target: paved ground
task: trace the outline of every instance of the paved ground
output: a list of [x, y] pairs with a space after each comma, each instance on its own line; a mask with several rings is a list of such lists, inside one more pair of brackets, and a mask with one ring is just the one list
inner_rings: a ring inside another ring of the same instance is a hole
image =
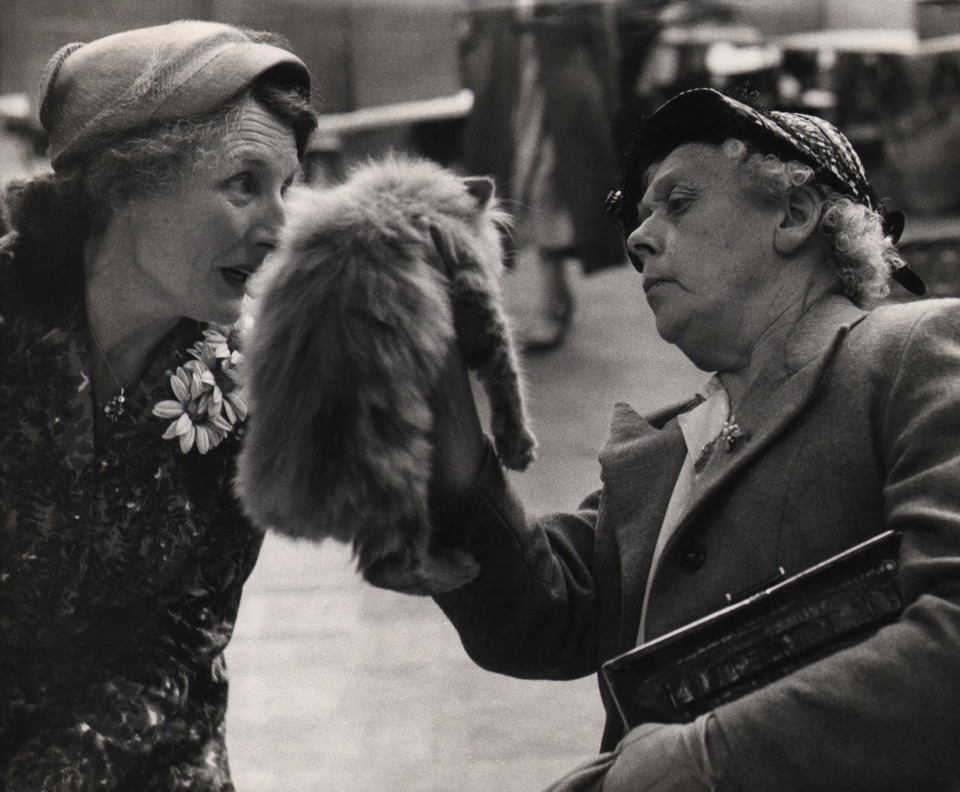
[[[318, 547], [270, 538], [244, 596], [236, 635], [227, 655], [233, 681], [227, 731], [238, 792], [526, 792], [538, 790], [597, 749], [603, 716], [594, 678], [565, 683], [512, 680], [480, 670], [468, 660], [455, 633], [431, 601], [372, 589], [355, 576], [347, 550], [331, 543]], [[527, 361], [531, 409], [541, 445], [539, 460], [529, 472], [513, 477], [532, 511], [572, 507], [598, 484], [596, 454], [604, 440], [613, 403], [622, 399], [642, 410], [688, 394], [704, 377], [657, 337], [635, 273], [627, 268], [577, 281], [578, 313], [569, 345], [548, 357]], [[504, 284], [515, 312], [523, 309], [531, 285], [528, 278], [510, 274]]]

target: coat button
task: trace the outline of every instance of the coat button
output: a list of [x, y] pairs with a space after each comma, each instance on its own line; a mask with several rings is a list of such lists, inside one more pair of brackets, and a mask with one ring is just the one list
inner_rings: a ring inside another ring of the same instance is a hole
[[707, 553], [705, 547], [699, 542], [695, 541], [691, 541], [679, 549], [678, 562], [682, 571], [688, 574], [691, 574], [697, 571], [704, 565]]

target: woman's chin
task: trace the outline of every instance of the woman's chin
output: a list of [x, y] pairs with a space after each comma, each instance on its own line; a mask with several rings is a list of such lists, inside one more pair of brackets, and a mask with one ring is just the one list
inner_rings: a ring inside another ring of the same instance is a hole
[[211, 308], [201, 320], [202, 322], [220, 325], [231, 325], [237, 322], [241, 315], [243, 301], [243, 297], [221, 302]]

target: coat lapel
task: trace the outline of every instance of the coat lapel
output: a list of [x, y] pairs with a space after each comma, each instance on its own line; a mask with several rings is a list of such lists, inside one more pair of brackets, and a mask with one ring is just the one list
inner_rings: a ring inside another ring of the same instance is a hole
[[619, 555], [621, 616], [618, 634], [602, 637], [601, 656], [612, 656], [635, 642], [646, 581], [658, 533], [675, 480], [685, 457], [685, 443], [676, 421], [665, 423], [689, 404], [678, 405], [646, 420], [625, 403], [617, 403], [609, 439], [600, 456], [604, 495], [604, 522], [616, 532], [615, 548]]
[[812, 397], [838, 346], [850, 328], [867, 314], [842, 297], [830, 296], [811, 307], [787, 338], [777, 362], [762, 373], [737, 410], [736, 421], [743, 435], [727, 449], [722, 441], [717, 444], [694, 484], [691, 500], [685, 515], [664, 551], [664, 557], [682, 534], [692, 518], [704, 505], [733, 475], [771, 443], [802, 410]]

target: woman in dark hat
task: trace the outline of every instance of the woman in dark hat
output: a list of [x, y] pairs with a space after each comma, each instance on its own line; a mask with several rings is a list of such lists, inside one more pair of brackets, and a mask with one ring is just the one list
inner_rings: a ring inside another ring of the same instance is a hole
[[227, 688], [223, 651], [232, 633], [242, 587], [258, 555], [262, 534], [242, 517], [229, 485], [246, 406], [236, 380], [242, 360], [231, 327], [240, 317], [246, 281], [274, 246], [285, 215], [283, 192], [298, 176], [307, 139], [315, 126], [307, 68], [274, 37], [209, 22], [186, 21], [111, 35], [90, 43], [68, 45], [53, 56], [42, 79], [40, 117], [48, 135], [53, 174], [11, 188], [6, 198], [10, 233], [1, 240], [0, 388], [0, 786], [13, 792], [57, 789], [232, 790], [224, 741]]
[[[477, 558], [482, 572], [472, 584], [437, 598], [474, 660], [488, 669], [525, 678], [569, 679], [595, 673], [607, 661], [890, 530], [900, 533], [898, 588], [904, 609], [888, 611], [889, 623], [777, 679], [691, 717], [646, 718], [628, 732], [605, 687], [602, 691], [608, 714], [601, 755], [551, 788], [613, 792], [717, 790], [955, 790], [960, 771], [960, 513], [960, 302], [948, 299], [879, 304], [891, 277], [918, 294], [924, 287], [894, 248], [904, 219], [878, 201], [847, 138], [815, 117], [762, 110], [705, 88], [674, 97], [641, 125], [621, 188], [608, 205], [621, 224], [660, 334], [712, 377], [699, 395], [647, 417], [617, 404], [608, 443], [600, 455], [602, 487], [573, 512], [533, 519], [524, 513], [480, 431], [468, 384], [454, 356], [436, 443], [434, 520], [439, 542], [461, 547]], [[708, 670], [675, 693], [677, 710], [714, 672]], [[805, 640], [799, 630], [780, 645]]]

